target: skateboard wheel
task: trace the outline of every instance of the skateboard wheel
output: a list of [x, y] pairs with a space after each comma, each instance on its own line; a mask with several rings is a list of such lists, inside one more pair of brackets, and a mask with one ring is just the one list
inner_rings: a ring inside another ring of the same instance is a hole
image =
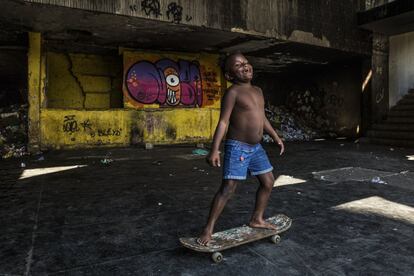
[[223, 255], [219, 252], [216, 252], [212, 254], [212, 260], [216, 263], [220, 263], [223, 259]]
[[275, 244], [277, 244], [281, 241], [281, 237], [279, 235], [275, 235], [271, 237], [271, 241]]

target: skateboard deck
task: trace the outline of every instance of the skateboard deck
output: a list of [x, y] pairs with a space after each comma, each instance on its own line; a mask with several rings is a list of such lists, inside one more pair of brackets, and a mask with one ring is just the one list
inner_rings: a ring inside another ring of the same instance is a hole
[[206, 247], [197, 243], [197, 237], [180, 238], [180, 243], [185, 247], [198, 252], [215, 253], [211, 256], [215, 262], [220, 262], [222, 259], [222, 254], [218, 252], [224, 250], [268, 237], [272, 237], [272, 242], [277, 243], [281, 240], [279, 234], [289, 229], [291, 225], [291, 219], [285, 215], [279, 214], [265, 220], [277, 226], [276, 230], [256, 228], [253, 228], [246, 225], [218, 232], [213, 234], [212, 238]]

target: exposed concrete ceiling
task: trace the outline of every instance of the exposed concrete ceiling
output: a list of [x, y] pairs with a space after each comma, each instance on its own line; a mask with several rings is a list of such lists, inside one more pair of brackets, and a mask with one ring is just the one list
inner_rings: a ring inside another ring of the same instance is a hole
[[408, 32], [414, 31], [414, 11], [410, 11], [412, 12], [408, 12], [392, 17], [386, 18], [361, 25], [362, 28], [370, 30], [374, 32], [382, 33], [388, 35], [395, 35]]
[[0, 25], [3, 29], [0, 33], [0, 43], [9, 47], [27, 45], [27, 41], [17, 39], [25, 32], [30, 31], [42, 32], [46, 48], [50, 50], [110, 54], [116, 53], [119, 47], [158, 50], [166, 50], [192, 52], [204, 51], [218, 53], [240, 51], [246, 54], [258, 71], [277, 72], [300, 66], [322, 65], [332, 62], [354, 58], [351, 54], [326, 48], [239, 33], [171, 23], [154, 20], [103, 13], [96, 13], [88, 11], [48, 5], [33, 4], [16, 0], [3, 0], [0, 12]]
[[364, 11], [358, 13], [358, 22], [362, 28], [370, 30], [376, 32], [388, 35], [395, 35], [408, 32], [414, 31], [414, 1], [410, 0], [396, 0], [389, 3]]

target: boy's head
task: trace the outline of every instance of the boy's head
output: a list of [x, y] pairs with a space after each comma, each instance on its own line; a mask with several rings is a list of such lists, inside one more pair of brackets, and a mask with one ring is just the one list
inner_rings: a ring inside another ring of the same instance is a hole
[[237, 52], [227, 56], [224, 61], [224, 70], [226, 79], [232, 82], [250, 82], [253, 77], [253, 69], [249, 62], [243, 54], [239, 52]]

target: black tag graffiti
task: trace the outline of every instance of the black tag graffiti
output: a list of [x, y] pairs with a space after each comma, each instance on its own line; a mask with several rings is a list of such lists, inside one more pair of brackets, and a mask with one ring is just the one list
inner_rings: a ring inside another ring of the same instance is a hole
[[167, 15], [168, 19], [175, 23], [180, 23], [182, 20], [182, 13], [183, 7], [178, 4], [174, 2], [171, 2], [168, 6]]
[[81, 127], [82, 126], [84, 131], [86, 131], [88, 128], [88, 130], [92, 130], [90, 121], [89, 120], [89, 119], [86, 120], [81, 123]]
[[161, 15], [160, 10], [160, 4], [158, 0], [142, 0], [141, 3], [141, 10], [148, 16], [153, 15], [156, 17], [160, 16]]
[[63, 127], [63, 131], [65, 132], [69, 132], [71, 134], [75, 132], [79, 131], [78, 123], [77, 122], [75, 118], [75, 115], [68, 115], [64, 117]]

